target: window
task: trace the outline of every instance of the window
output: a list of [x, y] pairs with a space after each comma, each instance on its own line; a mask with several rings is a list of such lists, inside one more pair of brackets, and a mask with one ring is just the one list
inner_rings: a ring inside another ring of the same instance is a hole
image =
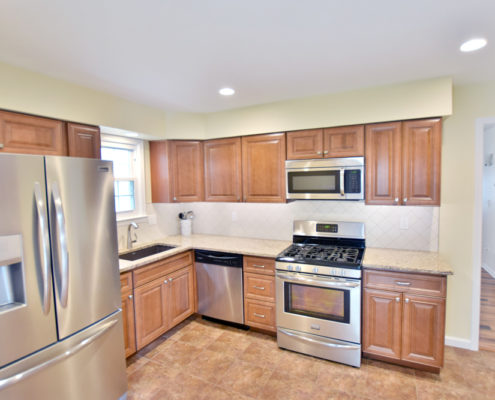
[[144, 173], [143, 150], [143, 142], [140, 140], [108, 135], [102, 135], [101, 156], [102, 160], [113, 161], [115, 203], [115, 207], [117, 215], [117, 220], [140, 217], [145, 215], [144, 205], [145, 201], [144, 196]]

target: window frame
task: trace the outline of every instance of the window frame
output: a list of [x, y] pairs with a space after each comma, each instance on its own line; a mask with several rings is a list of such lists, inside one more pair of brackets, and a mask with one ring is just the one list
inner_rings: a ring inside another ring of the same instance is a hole
[[133, 164], [131, 169], [133, 173], [128, 179], [122, 178], [114, 178], [114, 182], [121, 180], [134, 180], [134, 193], [135, 209], [131, 211], [116, 212], [116, 218], [117, 222], [126, 220], [146, 217], [145, 183], [144, 161], [144, 141], [140, 139], [136, 139], [108, 134], [101, 134], [101, 147], [111, 147], [130, 150], [132, 151], [133, 160]]

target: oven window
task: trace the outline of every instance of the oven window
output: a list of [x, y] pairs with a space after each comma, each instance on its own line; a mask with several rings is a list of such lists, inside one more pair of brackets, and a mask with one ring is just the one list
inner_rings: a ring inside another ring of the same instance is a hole
[[340, 193], [340, 171], [330, 170], [328, 171], [312, 171], [292, 172], [288, 172], [288, 187], [289, 193]]
[[315, 318], [328, 320], [345, 323], [349, 323], [350, 294], [349, 290], [341, 289], [333, 289], [322, 287], [297, 284], [284, 282], [285, 312], [302, 315]]

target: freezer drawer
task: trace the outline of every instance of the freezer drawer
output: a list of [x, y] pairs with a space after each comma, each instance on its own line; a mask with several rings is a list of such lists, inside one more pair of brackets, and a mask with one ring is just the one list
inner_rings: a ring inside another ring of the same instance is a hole
[[5, 400], [33, 399], [44, 400], [62, 399], [79, 400], [111, 400], [123, 398], [127, 390], [121, 311], [120, 310], [96, 324], [27, 358], [10, 365], [0, 370], [0, 399]]

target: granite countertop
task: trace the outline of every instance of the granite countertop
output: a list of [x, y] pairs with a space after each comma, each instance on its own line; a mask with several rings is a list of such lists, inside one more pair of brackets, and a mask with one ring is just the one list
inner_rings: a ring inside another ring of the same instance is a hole
[[450, 275], [454, 272], [451, 267], [438, 253], [434, 252], [415, 251], [377, 248], [366, 248], [362, 266], [366, 269], [373, 269], [403, 272], [424, 273], [442, 275]]
[[[164, 237], [149, 243], [144, 243], [139, 246], [132, 249], [135, 250], [155, 244], [164, 244], [178, 246], [170, 250], [134, 261], [123, 260], [119, 259], [119, 266], [120, 272], [132, 270], [136, 268], [185, 251], [193, 249], [199, 249], [226, 252], [263, 257], [275, 258], [281, 252], [286, 248], [291, 245], [292, 241], [271, 240], [213, 235], [204, 235], [194, 234], [188, 237], [182, 236], [170, 236]], [[131, 250], [124, 250], [119, 253], [125, 253]]]

